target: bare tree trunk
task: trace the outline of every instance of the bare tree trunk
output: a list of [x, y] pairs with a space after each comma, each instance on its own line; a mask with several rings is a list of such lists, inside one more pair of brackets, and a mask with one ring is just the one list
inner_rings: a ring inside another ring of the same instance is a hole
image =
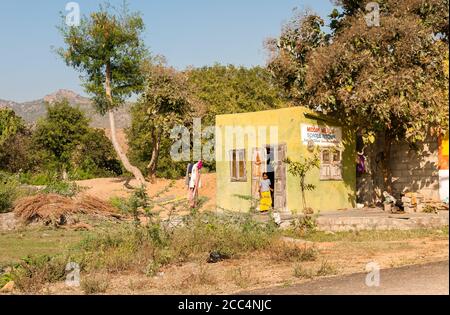
[[156, 174], [157, 166], [160, 150], [161, 134], [159, 133], [157, 137], [153, 136], [152, 138], [153, 142], [152, 155], [151, 160], [147, 167], [149, 170], [149, 174], [151, 182], [154, 183], [156, 180]]
[[[115, 122], [114, 110], [110, 108], [108, 111], [111, 133], [111, 140], [115, 150], [119, 158], [123, 164], [126, 170], [134, 175], [135, 179], [139, 181], [141, 185], [145, 185], [146, 183], [145, 179], [140, 170], [129, 162], [128, 158], [121, 148], [119, 143], [117, 140], [117, 132]], [[111, 69], [110, 64], [107, 64], [106, 69], [106, 74], [105, 87], [106, 95], [108, 100], [112, 105], [111, 79]]]
[[67, 169], [65, 166], [63, 166], [62, 171], [62, 179], [63, 181], [67, 181], [68, 180], [68, 176]]
[[392, 194], [392, 173], [390, 165], [391, 154], [392, 140], [391, 135], [387, 132], [385, 133], [384, 146], [384, 157], [382, 163], [383, 170], [384, 188], [389, 194]]

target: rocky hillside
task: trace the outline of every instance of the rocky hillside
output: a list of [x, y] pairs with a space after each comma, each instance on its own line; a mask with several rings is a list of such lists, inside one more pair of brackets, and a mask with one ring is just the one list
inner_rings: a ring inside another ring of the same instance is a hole
[[[108, 128], [109, 124], [108, 117], [104, 117], [96, 113], [89, 99], [79, 95], [72, 91], [66, 90], [60, 90], [41, 98], [41, 99], [29, 102], [19, 103], [12, 101], [0, 100], [0, 107], [7, 107], [12, 109], [28, 123], [34, 123], [40, 118], [46, 115], [46, 103], [51, 103], [65, 99], [67, 99], [72, 106], [78, 107], [86, 113], [87, 117], [90, 118], [92, 126], [98, 128]], [[130, 105], [128, 104], [119, 109], [116, 115], [116, 123], [118, 128], [124, 128], [128, 127], [130, 122], [129, 109]]]

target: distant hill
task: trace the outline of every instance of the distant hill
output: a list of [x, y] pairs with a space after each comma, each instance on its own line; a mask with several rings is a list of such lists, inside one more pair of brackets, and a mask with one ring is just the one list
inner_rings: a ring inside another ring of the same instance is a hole
[[[59, 90], [55, 92], [35, 101], [19, 103], [14, 101], [0, 100], [0, 107], [7, 107], [13, 109], [17, 115], [23, 118], [28, 123], [33, 124], [40, 118], [46, 116], [46, 103], [51, 103], [65, 99], [67, 99], [72, 106], [77, 107], [86, 113], [87, 117], [91, 120], [91, 126], [98, 128], [109, 128], [109, 121], [107, 116], [102, 116], [96, 113], [88, 98], [81, 96], [70, 90]], [[130, 104], [126, 104], [117, 111], [116, 116], [116, 124], [118, 128], [127, 128], [130, 124], [130, 117], [129, 112]]]

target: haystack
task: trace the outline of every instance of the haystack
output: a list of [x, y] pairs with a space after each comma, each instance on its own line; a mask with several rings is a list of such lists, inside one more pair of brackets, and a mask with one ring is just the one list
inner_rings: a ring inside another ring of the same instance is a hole
[[115, 213], [115, 208], [104, 202], [96, 198], [86, 195], [82, 195], [75, 198], [64, 197], [56, 194], [40, 194], [27, 197], [21, 199], [17, 202], [13, 211], [16, 217], [21, 220], [24, 224], [37, 223], [42, 223], [46, 225], [54, 225], [59, 226], [74, 223], [77, 223], [70, 219], [79, 214], [93, 215], [119, 218], [120, 216]]

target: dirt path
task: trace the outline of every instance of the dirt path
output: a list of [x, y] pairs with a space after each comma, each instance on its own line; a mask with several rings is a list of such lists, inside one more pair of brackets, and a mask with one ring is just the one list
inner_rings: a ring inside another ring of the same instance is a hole
[[[106, 201], [110, 200], [113, 197], [128, 197], [132, 191], [128, 189], [124, 186], [125, 180], [118, 178], [100, 178], [91, 180], [77, 181], [77, 185], [87, 188], [83, 193], [91, 195]], [[147, 191], [150, 197], [154, 197], [157, 199], [178, 199], [187, 197], [187, 190], [184, 183], [184, 179], [173, 181], [165, 179], [158, 179], [155, 184], [148, 184]], [[200, 196], [207, 199], [203, 207], [204, 210], [209, 210], [214, 209], [216, 201], [216, 174], [202, 174], [202, 187], [200, 190]], [[129, 185], [136, 186], [136, 182], [132, 180]]]
[[244, 293], [242, 294], [283, 295], [449, 295], [449, 260], [441, 262], [420, 265], [416, 265], [390, 269], [385, 269], [380, 271], [380, 285], [371, 287], [365, 285], [367, 273], [360, 273], [337, 277], [322, 279], [288, 287], [280, 287], [258, 290]]

